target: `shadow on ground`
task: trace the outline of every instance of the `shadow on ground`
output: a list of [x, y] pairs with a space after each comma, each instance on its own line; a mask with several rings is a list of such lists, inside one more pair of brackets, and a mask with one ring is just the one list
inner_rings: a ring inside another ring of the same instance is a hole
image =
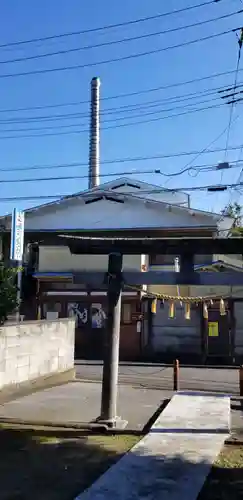
[[[77, 495], [91, 484], [140, 439], [133, 434], [119, 435], [102, 435], [91, 433], [63, 431], [41, 430], [36, 431], [24, 429], [13, 430], [0, 429], [0, 445], [0, 500], [64, 500], [73, 500]], [[234, 500], [239, 500], [243, 498], [243, 446], [235, 459], [233, 469], [232, 453], [236, 453], [236, 447], [227, 447], [228, 452], [213, 468], [208, 480], [200, 495], [198, 500], [216, 500], [230, 498]], [[180, 456], [171, 459], [165, 464], [165, 457], [153, 457], [158, 479], [166, 470], [169, 481], [159, 485], [162, 490], [158, 491], [159, 495], [164, 493], [169, 500], [170, 489], [180, 481], [181, 466], [185, 464]], [[151, 491], [151, 484], [144, 488], [141, 483], [140, 495], [145, 499], [151, 497], [151, 493], [157, 493], [158, 483], [155, 492]], [[192, 478], [197, 468], [207, 466], [207, 464], [194, 464], [186, 461], [186, 468]], [[144, 475], [148, 458], [142, 454], [138, 458]]]
[[129, 449], [137, 442], [138, 438], [134, 435], [118, 436], [107, 436], [88, 433], [60, 431], [56, 432], [44, 430], [33, 431], [24, 429], [18, 430], [11, 430], [1, 429], [0, 434], [0, 500], [7, 500], [58, 500], [74, 500], [75, 496], [87, 487], [109, 467], [114, 463]]
[[198, 500], [239, 500], [243, 498], [243, 447], [226, 446], [217, 463], [214, 464], [202, 490], [198, 497]]

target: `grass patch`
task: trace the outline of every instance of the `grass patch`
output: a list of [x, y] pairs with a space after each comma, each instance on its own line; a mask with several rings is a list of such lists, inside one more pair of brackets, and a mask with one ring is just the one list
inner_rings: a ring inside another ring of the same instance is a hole
[[243, 500], [243, 446], [232, 445], [234, 446], [227, 445], [224, 449], [213, 466], [210, 474], [197, 500]]
[[47, 500], [73, 500], [77, 495], [91, 484], [137, 442], [139, 437], [132, 435], [103, 435], [84, 433], [74, 433], [66, 431], [55, 431], [16, 429], [0, 428], [0, 500], [7, 500]]

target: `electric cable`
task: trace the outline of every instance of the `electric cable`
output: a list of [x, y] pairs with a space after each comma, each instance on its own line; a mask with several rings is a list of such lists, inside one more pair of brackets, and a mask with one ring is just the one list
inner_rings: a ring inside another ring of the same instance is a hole
[[[194, 170], [198, 173], [213, 171], [218, 171], [218, 165], [206, 165], [204, 166], [190, 167], [182, 169], [176, 172], [172, 173], [168, 173], [164, 172], [159, 169], [141, 170], [133, 170], [118, 172], [112, 172], [101, 174], [100, 173], [100, 177], [125, 176], [147, 174], [157, 174], [161, 175], [165, 177], [173, 178], [182, 175], [190, 170]], [[35, 182], [50, 181], [75, 180], [86, 179], [90, 178], [90, 175], [85, 175], [76, 175], [58, 176], [50, 177], [28, 178], [0, 179], [0, 184], [11, 183], [26, 183]], [[239, 165], [235, 164], [228, 167], [228, 169], [239, 168], [243, 165], [243, 160]], [[11, 173], [13, 171], [11, 168]]]
[[[228, 126], [228, 124], [223, 131], [214, 139], [208, 143], [206, 147], [201, 150], [201, 152], [197, 153], [194, 158], [193, 158], [183, 167], [186, 168], [193, 164], [195, 160], [196, 160], [203, 154], [214, 144], [222, 137], [223, 137], [226, 132], [227, 132]], [[233, 123], [237, 121], [240, 115], [238, 114], [234, 119]]]
[[147, 56], [161, 53], [165, 51], [172, 50], [189, 46], [198, 43], [213, 39], [238, 31], [241, 28], [237, 27], [232, 29], [216, 33], [178, 44], [168, 46], [138, 53], [135, 53], [113, 58], [81, 64], [48, 68], [38, 69], [26, 71], [22, 71], [14, 73], [4, 73], [0, 74], [0, 79], [12, 78], [19, 77], [34, 75], [47, 74], [56, 72], [69, 71], [79, 69], [84, 69], [90, 67], [97, 67], [102, 65], [131, 60]]
[[[197, 112], [206, 110], [224, 106], [224, 104], [218, 104], [201, 108], [191, 109], [191, 105], [183, 106], [177, 106], [172, 108], [166, 109], [161, 109], [149, 111], [143, 110], [138, 114], [133, 115], [103, 119], [101, 122], [101, 127], [103, 131], [107, 127], [102, 127], [102, 123], [114, 123], [121, 122], [125, 120], [129, 120], [149, 116], [154, 116], [162, 113], [174, 111], [178, 109], [186, 110], [187, 112], [182, 114]], [[37, 131], [50, 130], [71, 129], [77, 127], [83, 126], [87, 126], [87, 124], [80, 122], [76, 123], [72, 123], [57, 125], [56, 124], [46, 125], [39, 127], [30, 127], [9, 129], [9, 128], [0, 128], [0, 129], [0, 133], [7, 133]], [[199, 105], [213, 102], [220, 98], [211, 99], [198, 102], [192, 105]], [[181, 113], [171, 115], [161, 116], [161, 119], [168, 119], [174, 117], [181, 116]], [[130, 123], [133, 124], [133, 122], [126, 122], [123, 126], [129, 126]], [[1, 127], [1, 124], [9, 125], [9, 123], [2, 123], [0, 120], [0, 127]], [[20, 123], [17, 121], [17, 125]], [[20, 122], [21, 125], [24, 122]], [[143, 121], [142, 123], [147, 123]], [[81, 130], [80, 132], [85, 132]], [[16, 124], [14, 121], [13, 124]], [[46, 121], [50, 121], [49, 119]]]
[[[226, 190], [243, 186], [243, 183], [238, 184], [234, 183], [233, 184], [217, 185], [187, 186], [183, 187], [167, 188], [156, 188], [148, 190], [141, 190], [138, 194], [138, 191], [129, 191], [129, 196], [131, 195], [135, 198], [139, 198], [145, 194], [175, 193], [181, 192], [184, 193], [188, 191], [192, 192], [197, 191], [201, 191], [216, 192], [217, 190], [226, 191]], [[22, 196], [6, 197], [1, 197], [1, 202], [12, 201], [43, 200], [47, 199], [54, 200], [58, 200], [58, 202], [62, 202], [68, 199], [75, 198], [79, 196], [85, 196], [88, 198], [98, 196], [99, 192], [86, 193], [83, 191], [75, 194], [71, 194], [36, 195]], [[112, 194], [113, 197], [118, 195], [121, 196], [126, 196], [128, 193], [120, 191], [116, 193], [114, 191]]]
[[[126, 119], [135, 118], [143, 116], [147, 116], [147, 112], [152, 114], [175, 111], [178, 109], [182, 109], [186, 110], [191, 108], [193, 106], [209, 103], [214, 103], [212, 102], [218, 101], [222, 102], [220, 97], [213, 97], [209, 96], [209, 98], [204, 100], [171, 107], [172, 108], [161, 108], [159, 107], [164, 106], [163, 102], [157, 101], [151, 101], [150, 100], [151, 104], [146, 104], [129, 109], [119, 109], [109, 112], [101, 114], [101, 123], [104, 123], [108, 121], [118, 121]], [[14, 125], [34, 123], [57, 122], [63, 120], [75, 120], [81, 118], [89, 118], [90, 114], [78, 113], [72, 113], [52, 115], [48, 115], [29, 117], [25, 118], [23, 117], [19, 118], [7, 119], [0, 119], [0, 125]], [[125, 114], [125, 116], [119, 116], [117, 117], [112, 115], [117, 113]], [[139, 111], [141, 112], [137, 115], [131, 114]], [[75, 123], [72, 123], [72, 126], [75, 126]], [[51, 127], [57, 127], [55, 124]], [[81, 125], [83, 124], [78, 123], [76, 125]], [[126, 117], [126, 112], [128, 114]], [[111, 114], [111, 119], [109, 117]], [[106, 118], [107, 114], [108, 118]], [[82, 125], [86, 125], [85, 123]]]
[[21, 45], [47, 41], [74, 36], [86, 34], [93, 33], [101, 31], [133, 25], [169, 16], [186, 12], [216, 3], [223, 0], [210, 0], [212, 1], [203, 2], [199, 4], [185, 7], [167, 12], [154, 15], [114, 24], [106, 25], [94, 28], [91, 28], [83, 30], [74, 31], [48, 36], [29, 39], [25, 40], [21, 40], [0, 44], [0, 48], [13, 47]]
[[[164, 112], [173, 111], [179, 109], [189, 109], [193, 106], [216, 101], [217, 100], [222, 100], [217, 91], [212, 91], [194, 95], [183, 99], [173, 100], [172, 102], [168, 99], [154, 100], [146, 101], [142, 103], [136, 103], [117, 107], [113, 107], [101, 110], [100, 114], [101, 118], [111, 115], [116, 114], [129, 113], [129, 115], [137, 111], [144, 111], [164, 105], [172, 105], [197, 98], [201, 96], [209, 97], [209, 99], [205, 99], [202, 101], [190, 102], [181, 106], [174, 106], [171, 108], [165, 108], [159, 111]], [[0, 124], [18, 124], [55, 121], [84, 118], [90, 118], [90, 113], [84, 112], [76, 112], [74, 113], [40, 115], [36, 115], [29, 117], [17, 117], [5, 119], [0, 119]], [[239, 99], [240, 102], [243, 99]], [[243, 90], [239, 92], [243, 92]]]
[[[229, 75], [236, 72], [234, 70], [228, 70], [230, 71], [221, 72], [208, 75], [185, 81], [175, 82], [171, 82], [170, 84], [136, 91], [132, 92], [117, 94], [101, 97], [101, 102], [110, 100], [121, 99], [125, 98], [130, 97], [138, 96], [146, 94], [170, 89], [182, 86], [190, 85], [194, 83], [198, 83], [212, 79], [221, 77]], [[0, 108], [0, 113], [12, 113], [24, 111], [29, 111], [69, 106], [75, 106], [83, 104], [90, 104], [90, 100], [83, 100], [81, 101], [71, 101], [60, 103], [39, 105], [33, 106], [29, 106], [14, 108]], [[217, 87], [214, 89], [219, 91], [217, 92], [221, 92], [231, 91], [233, 86], [229, 87], [222, 86], [224, 87]], [[239, 69], [239, 72], [243, 71], [243, 70]], [[192, 94], [184, 94], [187, 96]], [[238, 86], [242, 86], [243, 82], [242, 83]], [[181, 96], [176, 96], [179, 98]], [[183, 95], [181, 97], [185, 96]]]
[[[109, 115], [126, 113], [131, 114], [137, 111], [145, 111], [151, 108], [151, 109], [166, 105], [173, 105], [172, 108], [165, 108], [160, 111], [173, 111], [177, 109], [190, 108], [190, 106], [216, 101], [222, 99], [218, 96], [218, 92], [214, 91], [200, 94], [182, 99], [168, 100], [160, 99], [145, 101], [141, 103], [137, 103], [116, 107], [107, 108], [100, 111], [100, 115], [101, 119]], [[28, 117], [24, 116], [18, 117], [0, 119], [0, 124], [17, 124], [54, 121], [84, 118], [90, 118], [90, 113], [84, 112], [73, 112], [71, 113], [36, 115]], [[206, 100], [191, 102], [193, 98], [197, 100], [200, 96], [208, 98]], [[181, 106], [174, 106], [174, 105], [182, 103], [185, 101], [191, 101]]]
[[[143, 161], [160, 160], [168, 159], [194, 155], [200, 153], [200, 155], [204, 153], [200, 151], [191, 150], [193, 151], [184, 151], [176, 153], [165, 154], [161, 154], [142, 156], [129, 157], [108, 159], [102, 161], [102, 165], [131, 163]], [[60, 168], [89, 167], [87, 162], [71, 162], [67, 163], [41, 165], [33, 165], [21, 167], [12, 167], [4, 168], [0, 167], [0, 172], [17, 172], [23, 171], [59, 169]], [[207, 149], [204, 154], [217, 153], [224, 151], [224, 148], [218, 148], [214, 149]], [[242, 144], [239, 145], [228, 148], [232, 151], [242, 150]], [[232, 160], [231, 163], [238, 163], [238, 160]], [[203, 167], [210, 166], [211, 164], [203, 165]], [[196, 168], [195, 166], [191, 168]]]
[[[226, 141], [225, 152], [225, 162], [227, 158], [227, 150], [229, 143], [230, 133], [232, 121], [234, 106], [234, 100], [238, 77], [240, 60], [241, 56], [241, 51], [243, 40], [243, 29], [241, 29], [241, 34], [238, 42], [239, 46], [238, 54], [237, 59], [237, 63], [236, 67], [234, 83], [233, 88], [233, 98], [230, 109], [229, 121], [228, 125]], [[222, 178], [223, 176], [223, 171], [222, 173]]]
[[[156, 117], [144, 120], [140, 120], [132, 122], [128, 122], [116, 124], [109, 125], [101, 128], [103, 132], [110, 129], [114, 130], [115, 129], [140, 125], [156, 122], [168, 119], [175, 118], [199, 112], [220, 108], [225, 105], [223, 104], [218, 104], [204, 107], [196, 109], [189, 110], [175, 114], [163, 116]], [[76, 135], [90, 132], [89, 128], [85, 129], [71, 130], [52, 132], [33, 134], [23, 134], [6, 136], [0, 136], [0, 140], [8, 140], [28, 138], [39, 138], [55, 136]], [[143, 115], [143, 116], [150, 115], [154, 115], [159, 113], [151, 112]], [[120, 120], [118, 119], [114, 119], [110, 120], [106, 120], [106, 122], [115, 122]], [[73, 125], [66, 126], [71, 128]], [[8, 132], [7, 130], [2, 132]], [[140, 113], [139, 117], [142, 115]]]
[[[33, 60], [37, 60], [55, 56], [78, 52], [88, 50], [93, 50], [99, 48], [140, 40], [151, 38], [157, 36], [165, 35], [171, 33], [196, 27], [215, 22], [243, 13], [243, 8], [241, 10], [220, 16], [219, 17], [206, 20], [165, 30], [135, 36], [116, 40], [109, 40], [109, 41], [91, 45], [83, 45], [75, 47], [59, 50], [52, 52], [27, 56], [4, 60], [0, 60], [0, 65], [10, 64], [29, 61]], [[162, 50], [167, 50], [188, 44], [188, 41], [179, 45], [166, 47]], [[200, 39], [197, 41], [201, 41]]]

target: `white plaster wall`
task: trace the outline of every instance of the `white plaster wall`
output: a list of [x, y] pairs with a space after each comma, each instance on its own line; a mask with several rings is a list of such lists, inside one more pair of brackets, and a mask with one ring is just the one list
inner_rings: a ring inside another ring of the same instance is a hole
[[[62, 272], [71, 270], [80, 271], [90, 271], [101, 270], [107, 271], [108, 265], [108, 255], [75, 255], [71, 254], [68, 247], [54, 247], [41, 246], [39, 250], [39, 266], [38, 270], [41, 272]], [[141, 270], [141, 256], [135, 255], [124, 255], [123, 260], [123, 268], [127, 270]]]
[[90, 204], [86, 204], [80, 200], [72, 200], [54, 207], [46, 208], [26, 215], [25, 226], [26, 231], [51, 230], [67, 230], [118, 229], [160, 228], [203, 227], [211, 226], [215, 224], [214, 218], [200, 214], [194, 215], [181, 208], [173, 207], [169, 211], [166, 206], [162, 204], [153, 204], [151, 201], [146, 203], [142, 200], [133, 199], [125, 200], [125, 203], [119, 203], [104, 199]]

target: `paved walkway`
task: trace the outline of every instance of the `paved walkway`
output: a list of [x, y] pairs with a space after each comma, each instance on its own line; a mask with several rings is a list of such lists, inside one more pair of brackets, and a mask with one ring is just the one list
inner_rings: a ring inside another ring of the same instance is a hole
[[[101, 403], [101, 384], [77, 381], [40, 391], [4, 404], [0, 406], [0, 420], [23, 422], [33, 424], [44, 424], [72, 426], [84, 426], [94, 420], [99, 416]], [[118, 415], [128, 421], [128, 425], [127, 430], [142, 430], [151, 417], [163, 402], [171, 397], [172, 392], [166, 391], [150, 390], [136, 387], [124, 386], [120, 385], [118, 393]]]
[[177, 393], [152, 427], [150, 432], [136, 446], [94, 483], [91, 487], [75, 499], [77, 500], [138, 500], [196, 500], [213, 463], [230, 431], [230, 400], [228, 396], [203, 395], [199, 393]]

